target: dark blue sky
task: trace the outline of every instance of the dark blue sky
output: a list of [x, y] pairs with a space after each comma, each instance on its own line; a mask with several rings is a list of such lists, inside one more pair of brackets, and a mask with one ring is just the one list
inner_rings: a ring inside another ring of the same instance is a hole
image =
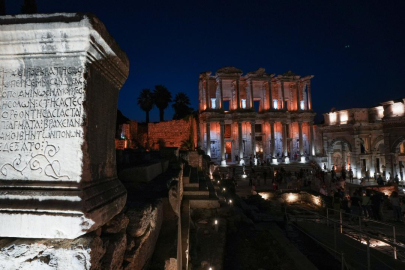
[[[333, 108], [370, 107], [380, 102], [405, 96], [405, 1], [400, 0], [387, 2], [370, 0], [358, 1], [313, 1], [309, 0], [291, 1], [287, 0], [269, 1], [137, 1], [71, 0], [67, 1], [37, 0], [39, 13], [62, 12], [92, 12], [99, 17], [130, 59], [130, 72], [128, 80], [121, 90], [118, 107], [130, 119], [144, 121], [145, 115], [137, 105], [137, 97], [143, 88], [152, 88], [157, 84], [164, 84], [174, 94], [180, 91], [188, 93], [194, 108], [198, 108], [198, 77], [200, 72], [208, 70], [215, 71], [222, 66], [235, 66], [247, 73], [263, 66], [268, 73], [280, 74], [290, 70], [301, 75], [315, 75], [312, 84], [313, 108], [319, 115]], [[6, 0], [7, 14], [18, 14], [23, 0]], [[151, 121], [158, 121], [158, 111], [155, 107], [151, 112]], [[171, 107], [166, 111], [165, 119], [172, 119], [173, 112]]]

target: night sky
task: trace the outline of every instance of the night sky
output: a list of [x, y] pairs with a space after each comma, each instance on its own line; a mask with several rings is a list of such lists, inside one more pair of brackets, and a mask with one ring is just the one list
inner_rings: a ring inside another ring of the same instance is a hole
[[[234, 66], [243, 70], [244, 74], [262, 67], [269, 73], [281, 74], [289, 70], [300, 75], [315, 75], [312, 84], [313, 108], [320, 115], [334, 107], [338, 109], [373, 106], [384, 101], [405, 97], [405, 1], [324, 1], [290, 1], [286, 0], [272, 1], [146, 1], [121, 0], [117, 1], [93, 0], [71, 0], [67, 1], [37, 0], [38, 13], [65, 12], [90, 12], [96, 14], [104, 23], [111, 34], [130, 59], [130, 72], [128, 80], [121, 90], [118, 105], [123, 114], [134, 120], [144, 121], [145, 113], [137, 106], [137, 97], [143, 88], [153, 89], [155, 84], [164, 84], [174, 94], [180, 91], [188, 94], [194, 108], [198, 108], [198, 77], [200, 72], [209, 70], [214, 72], [224, 66]], [[18, 14], [23, 0], [6, 0], [7, 14]], [[158, 111], [156, 107], [151, 111], [151, 121], [158, 121]], [[173, 114], [171, 107], [165, 112], [165, 119], [170, 120]]]

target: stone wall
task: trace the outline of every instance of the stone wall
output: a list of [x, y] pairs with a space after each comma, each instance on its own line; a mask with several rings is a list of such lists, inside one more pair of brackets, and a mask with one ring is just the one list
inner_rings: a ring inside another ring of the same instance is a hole
[[181, 147], [182, 141], [191, 139], [189, 137], [193, 138], [194, 148], [197, 144], [197, 129], [196, 120], [193, 118], [191, 116], [189, 120], [174, 120], [165, 122], [153, 123], [148, 123], [148, 135], [150, 147], [156, 150], [163, 146], [168, 147]]

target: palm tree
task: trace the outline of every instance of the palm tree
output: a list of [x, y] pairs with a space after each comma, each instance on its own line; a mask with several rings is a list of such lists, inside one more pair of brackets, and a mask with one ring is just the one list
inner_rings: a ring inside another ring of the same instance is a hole
[[171, 94], [165, 86], [161, 85], [156, 85], [153, 93], [154, 103], [158, 108], [159, 110], [160, 120], [161, 122], [164, 121], [164, 111], [168, 106], [169, 103], [172, 102], [172, 98]]
[[174, 108], [175, 113], [173, 117], [174, 120], [182, 119], [188, 115], [190, 115], [191, 114], [193, 110], [189, 107], [190, 103], [191, 105], [189, 97], [184, 93], [183, 92], [179, 92], [175, 97], [172, 106], [173, 110]]
[[153, 94], [150, 89], [143, 89], [140, 94], [138, 98], [138, 104], [143, 111], [145, 111], [146, 115], [146, 123], [149, 123], [149, 113], [151, 109], [152, 109], [154, 105], [154, 101]]

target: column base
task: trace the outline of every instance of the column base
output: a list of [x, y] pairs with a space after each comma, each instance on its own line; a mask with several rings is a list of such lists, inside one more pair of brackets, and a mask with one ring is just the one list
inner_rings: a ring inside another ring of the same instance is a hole
[[300, 161], [301, 163], [305, 163], [306, 161], [306, 160], [305, 156], [301, 156], [300, 159]]
[[245, 165], [245, 163], [244, 159], [240, 159], [239, 164], [241, 165]]
[[277, 158], [272, 158], [272, 163], [274, 164], [278, 164]]
[[221, 166], [223, 166], [227, 165], [226, 160], [222, 160], [221, 162]]
[[289, 157], [285, 157], [284, 163], [285, 162], [286, 163], [290, 163], [290, 161]]

